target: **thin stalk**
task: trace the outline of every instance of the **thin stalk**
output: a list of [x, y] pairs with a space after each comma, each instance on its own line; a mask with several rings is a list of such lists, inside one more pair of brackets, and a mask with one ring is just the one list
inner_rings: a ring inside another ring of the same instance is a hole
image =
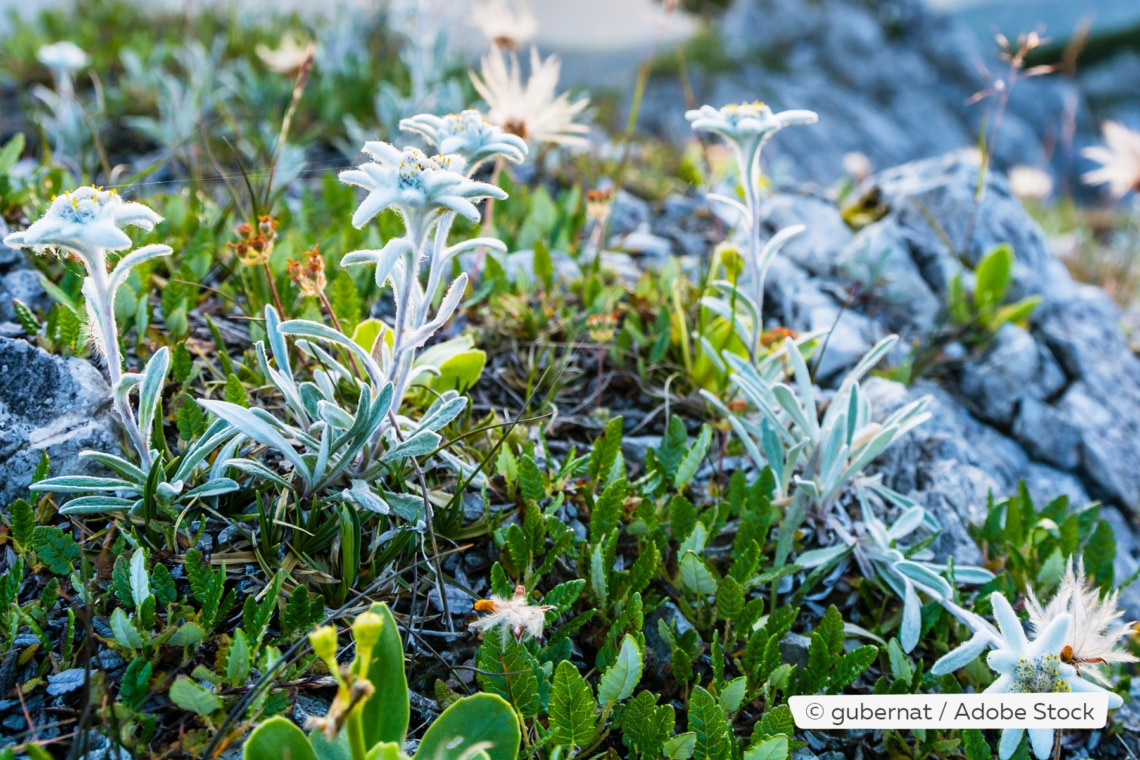
[[271, 291], [275, 306], [283, 319], [287, 319], [287, 314], [284, 308], [271, 270], [269, 266], [268, 257], [266, 257], [266, 261], [261, 262]]
[[[417, 311], [416, 317], [417, 323], [422, 325], [426, 322], [429, 309], [439, 288], [442, 277], [444, 265], [443, 257], [448, 236], [456, 215], [454, 211], [448, 211], [441, 216], [434, 235], [431, 258], [429, 262], [429, 273], [423, 300]], [[478, 260], [474, 268], [477, 275], [479, 262]], [[489, 198], [488, 203], [492, 202], [494, 198]]]

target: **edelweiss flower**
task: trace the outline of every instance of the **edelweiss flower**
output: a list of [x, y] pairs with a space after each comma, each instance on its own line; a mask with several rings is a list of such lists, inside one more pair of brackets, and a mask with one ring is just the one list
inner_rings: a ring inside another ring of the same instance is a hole
[[570, 145], [585, 145], [588, 126], [575, 123], [574, 119], [587, 107], [589, 101], [586, 97], [570, 103], [568, 92], [555, 96], [560, 70], [560, 61], [554, 54], [543, 61], [535, 48], [531, 47], [531, 73], [527, 83], [523, 85], [517, 56], [494, 46], [492, 50], [482, 61], [482, 77], [471, 74], [473, 85], [489, 106], [488, 119], [508, 132], [531, 142], [546, 142]]
[[513, 596], [509, 600], [493, 594], [489, 599], [478, 600], [474, 606], [476, 611], [490, 613], [487, 617], [481, 618], [471, 624], [470, 627], [485, 631], [500, 625], [504, 626], [504, 637], [509, 629], [520, 642], [525, 634], [535, 638], [542, 638], [546, 611], [554, 609], [552, 605], [529, 605], [525, 585], [516, 586]]
[[492, 157], [499, 156], [516, 163], [522, 162], [529, 151], [522, 137], [504, 132], [501, 128], [487, 120], [477, 110], [469, 109], [457, 114], [451, 114], [441, 117], [430, 114], [421, 114], [399, 121], [400, 129], [421, 134], [442, 154], [455, 154], [463, 157], [467, 163], [467, 172], [469, 176], [478, 164]]
[[[1002, 594], [996, 592], [990, 597], [1000, 632], [981, 619], [974, 638], [941, 658], [934, 665], [931, 672], [938, 676], [970, 663], [987, 645], [994, 648], [987, 657], [987, 663], [999, 676], [984, 693], [1056, 693], [1075, 692], [1107, 694], [1109, 710], [1120, 707], [1124, 701], [1120, 696], [1084, 679], [1074, 666], [1063, 661], [1062, 654], [1073, 627], [1073, 617], [1067, 612], [1058, 613], [1041, 628], [1035, 627], [1036, 639], [1029, 641], [1012, 607]], [[1028, 729], [1030, 745], [1038, 760], [1046, 760], [1052, 752], [1055, 728]], [[1003, 730], [999, 745], [999, 760], [1009, 760], [1019, 745], [1025, 729], [1012, 728]], [[974, 642], [979, 639], [985, 642], [980, 649]]]
[[1101, 126], [1108, 146], [1097, 146], [1084, 149], [1082, 155], [1101, 164], [1101, 168], [1083, 174], [1082, 179], [1085, 183], [1094, 185], [1108, 183], [1113, 197], [1122, 197], [1130, 190], [1140, 192], [1140, 133], [1132, 131], [1117, 122], [1107, 121]]
[[353, 214], [352, 223], [358, 229], [386, 208], [395, 206], [405, 218], [411, 231], [422, 238], [443, 209], [451, 209], [475, 222], [480, 218], [473, 201], [491, 197], [502, 199], [508, 195], [496, 186], [472, 180], [464, 176], [465, 161], [462, 157], [453, 155], [428, 156], [416, 148], [399, 149], [388, 143], [370, 140], [362, 150], [376, 160], [340, 174], [341, 181], [367, 189], [369, 194]]
[[516, 50], [525, 42], [531, 39], [537, 31], [537, 21], [528, 3], [519, 0], [512, 2], [505, 0], [484, 0], [472, 10], [471, 22], [496, 46], [510, 50]]
[[1119, 623], [1124, 613], [1117, 606], [1118, 591], [1114, 590], [1102, 597], [1085, 576], [1082, 559], [1075, 567], [1071, 557], [1056, 596], [1043, 608], [1030, 589], [1028, 595], [1029, 622], [1038, 636], [1055, 619], [1066, 613], [1072, 618], [1072, 624], [1060, 654], [1062, 661], [1073, 665], [1082, 676], [1087, 674], [1104, 683], [1103, 677], [1095, 665], [1138, 661], [1136, 657], [1117, 648], [1118, 641], [1132, 630], [1135, 622]]
[[56, 197], [44, 216], [23, 231], [10, 234], [4, 238], [5, 244], [14, 247], [29, 247], [36, 251], [66, 249], [78, 255], [90, 270], [105, 270], [104, 250], [122, 250], [131, 246], [132, 241], [121, 228], [125, 226], [136, 226], [148, 231], [163, 218], [141, 203], [123, 201], [116, 191], [90, 187], [83, 187]]
[[810, 124], [818, 121], [818, 114], [807, 110], [792, 110], [775, 113], [764, 103], [757, 101], [752, 103], [730, 104], [718, 110], [708, 105], [687, 112], [686, 117], [694, 131], [718, 133], [738, 151], [741, 167], [747, 169], [753, 167], [765, 142], [776, 132], [787, 126], [801, 124]]
[[72, 42], [66, 41], [61, 41], [40, 48], [37, 52], [37, 60], [57, 74], [64, 73], [69, 76], [87, 65], [88, 57], [86, 53]]

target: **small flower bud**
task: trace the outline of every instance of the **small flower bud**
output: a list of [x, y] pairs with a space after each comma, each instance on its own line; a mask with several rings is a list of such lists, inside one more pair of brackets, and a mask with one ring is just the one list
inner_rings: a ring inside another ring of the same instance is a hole
[[353, 634], [359, 649], [371, 650], [378, 643], [383, 625], [383, 617], [371, 611], [359, 614], [352, 625]]
[[335, 662], [338, 645], [337, 630], [332, 626], [320, 626], [309, 634], [309, 639], [315, 653], [319, 658], [327, 663], [331, 661]]

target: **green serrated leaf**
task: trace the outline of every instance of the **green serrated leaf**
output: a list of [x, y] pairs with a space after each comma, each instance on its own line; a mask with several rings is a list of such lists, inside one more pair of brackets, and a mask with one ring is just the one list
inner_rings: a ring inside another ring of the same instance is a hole
[[161, 563], [156, 563], [151, 572], [151, 580], [152, 590], [159, 603], [163, 605], [169, 605], [178, 599], [178, 593], [174, 579], [167, 567]]
[[222, 704], [219, 698], [188, 677], [181, 676], [174, 681], [169, 690], [168, 695], [173, 703], [183, 710], [194, 713], [202, 717], [208, 717], [213, 713], [221, 709]]
[[81, 549], [69, 533], [53, 526], [38, 526], [33, 529], [32, 538], [32, 545], [40, 562], [46, 566], [51, 572], [59, 576], [66, 576], [71, 574], [75, 568], [75, 564], [81, 557]]
[[833, 657], [837, 657], [843, 654], [845, 634], [842, 616], [834, 604], [833, 604], [828, 607], [820, 623], [816, 628], [822, 637], [829, 653]]
[[620, 524], [623, 505], [628, 492], [628, 483], [624, 478], [616, 481], [605, 488], [602, 494], [595, 503], [590, 516], [590, 525], [589, 532], [591, 542], [599, 542], [604, 535]]
[[831, 660], [828, 644], [818, 630], [812, 633], [807, 663], [800, 672], [798, 689], [801, 694], [811, 695], [820, 693], [825, 687], [830, 676]]
[[236, 374], [231, 373], [226, 380], [224, 392], [224, 398], [227, 402], [238, 405], [245, 408], [249, 408], [250, 404], [248, 394], [243, 384]]
[[125, 705], [133, 710], [137, 710], [142, 704], [149, 692], [149, 681], [152, 671], [152, 665], [144, 659], [132, 659], [123, 674], [120, 685], [119, 698]]
[[191, 441], [201, 436], [207, 430], [207, 419], [204, 411], [194, 398], [188, 394], [184, 394], [175, 415], [175, 419], [180, 439], [184, 441]]
[[696, 744], [693, 755], [694, 760], [732, 760], [732, 746], [731, 731], [721, 707], [708, 691], [698, 685], [693, 691], [689, 701], [688, 729], [696, 735]]
[[607, 481], [611, 470], [616, 463], [621, 452], [623, 418], [615, 417], [605, 427], [603, 431], [595, 441], [591, 452], [587, 472], [592, 481]]
[[624, 746], [646, 758], [657, 758], [663, 753], [665, 745], [674, 729], [675, 723], [674, 708], [670, 705], [657, 706], [658, 696], [648, 691], [641, 691], [627, 704], [620, 723]]
[[16, 543], [18, 550], [22, 551], [33, 548], [33, 538], [36, 521], [34, 511], [30, 504], [23, 499], [17, 499], [11, 506], [11, 517], [10, 524], [12, 532], [12, 536]]
[[239, 687], [245, 684], [249, 676], [251, 668], [251, 658], [249, 642], [243, 630], [239, 629], [235, 631], [233, 640], [229, 648], [226, 661], [226, 677], [232, 687]]
[[597, 733], [597, 705], [590, 686], [571, 662], [565, 660], [559, 663], [555, 671], [549, 709], [550, 727], [553, 731], [555, 744], [570, 751], [587, 746]]

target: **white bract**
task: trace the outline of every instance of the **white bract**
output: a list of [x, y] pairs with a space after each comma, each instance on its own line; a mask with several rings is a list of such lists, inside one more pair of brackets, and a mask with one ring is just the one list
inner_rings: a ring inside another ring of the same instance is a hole
[[585, 145], [589, 126], [575, 122], [590, 102], [587, 97], [571, 102], [568, 93], [556, 94], [560, 70], [560, 60], [554, 54], [542, 61], [536, 49], [532, 47], [530, 56], [531, 70], [529, 78], [524, 85], [517, 55], [494, 46], [490, 53], [482, 59], [481, 77], [471, 73], [473, 85], [489, 106], [488, 119], [493, 123], [531, 143], [551, 143], [567, 145]]
[[759, 160], [763, 146], [772, 135], [786, 126], [815, 123], [818, 119], [817, 113], [805, 110], [794, 110], [775, 113], [762, 102], [727, 105], [719, 110], [707, 105], [685, 113], [693, 131], [717, 134], [727, 141], [736, 156], [745, 198], [744, 205], [733, 199], [718, 195], [709, 195], [710, 199], [729, 204], [740, 212], [746, 228], [748, 244], [745, 258], [751, 289], [750, 294], [737, 293], [735, 287], [729, 286], [737, 301], [743, 294], [745, 308], [752, 315], [752, 328], [748, 345], [753, 362], [757, 359], [762, 329], [764, 285], [767, 270], [774, 255], [789, 238], [803, 230], [802, 226], [796, 226], [780, 231], [761, 249], [759, 219], [760, 200], [758, 191], [761, 172]]
[[434, 146], [439, 154], [454, 154], [463, 157], [467, 163], [466, 175], [471, 176], [479, 165], [486, 160], [497, 157], [519, 164], [526, 158], [528, 151], [525, 141], [516, 135], [504, 132], [500, 127], [490, 122], [478, 111], [469, 109], [457, 114], [450, 114], [442, 117], [430, 114], [422, 114], [401, 120], [400, 129], [420, 134]]
[[66, 41], [60, 41], [40, 48], [37, 52], [37, 60], [51, 70], [59, 88], [71, 91], [73, 84], [73, 75], [87, 65], [89, 59], [86, 53], [73, 43]]
[[1082, 179], [1085, 183], [1094, 185], [1108, 184], [1111, 194], [1116, 197], [1121, 197], [1130, 191], [1140, 191], [1140, 132], [1132, 131], [1118, 122], [1106, 121], [1102, 127], [1107, 146], [1095, 146], [1084, 149], [1081, 154], [1103, 166], [1082, 175]]
[[[1036, 638], [1030, 641], [1008, 600], [997, 591], [990, 596], [998, 630], [975, 614], [964, 620], [975, 629], [974, 637], [938, 660], [932, 668], [932, 673], [939, 676], [970, 664], [986, 648], [992, 649], [987, 658], [988, 666], [1000, 676], [986, 689], [984, 693], [1061, 693], [1074, 692], [1108, 694], [1109, 709], [1119, 708], [1123, 702], [1120, 696], [1082, 678], [1076, 668], [1062, 659], [1063, 651], [1073, 629], [1074, 618], [1067, 612], [1060, 613], [1036, 629]], [[1028, 729], [1030, 746], [1038, 760], [1046, 760], [1052, 754], [1055, 728]], [[999, 745], [999, 759], [1008, 760], [1017, 749], [1025, 730], [1020, 728], [1003, 729]]]

